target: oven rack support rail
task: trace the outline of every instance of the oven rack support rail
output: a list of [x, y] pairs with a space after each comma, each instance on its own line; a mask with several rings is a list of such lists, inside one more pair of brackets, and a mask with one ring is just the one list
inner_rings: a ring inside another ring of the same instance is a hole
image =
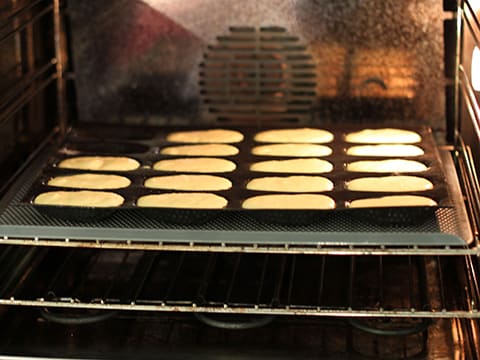
[[453, 248], [449, 246], [430, 247], [418, 246], [386, 246], [382, 245], [376, 246], [326, 246], [321, 244], [314, 246], [303, 246], [287, 244], [280, 246], [270, 246], [259, 244], [246, 245], [226, 243], [214, 244], [189, 242], [185, 244], [171, 243], [162, 241], [156, 242], [146, 242], [127, 240], [123, 241], [101, 240], [84, 240], [68, 238], [62, 239], [24, 238], [0, 237], [0, 245], [10, 245], [52, 247], [80, 248], [122, 250], [159, 251], [211, 252], [226, 253], [261, 253], [286, 254], [331, 255], [396, 255], [403, 256], [407, 255], [446, 256], [460, 256], [465, 255], [480, 256], [480, 247]]
[[357, 318], [457, 318], [480, 319], [480, 313], [478, 310], [464, 311], [446, 310], [438, 312], [424, 311], [414, 309], [406, 310], [362, 310], [344, 309], [302, 308], [291, 307], [279, 308], [231, 307], [226, 305], [215, 307], [198, 306], [194, 303], [186, 304], [142, 304], [138, 303], [122, 304], [113, 304], [105, 303], [105, 300], [98, 300], [98, 303], [83, 303], [79, 302], [74, 299], [64, 299], [61, 301], [48, 301], [42, 298], [35, 300], [23, 300], [12, 298], [8, 299], [0, 299], [0, 305], [9, 306], [24, 306], [54, 308], [73, 309], [96, 310], [121, 311], [175, 312], [192, 313], [227, 314], [233, 315], [238, 314], [246, 315], [301, 316], [334, 317]]

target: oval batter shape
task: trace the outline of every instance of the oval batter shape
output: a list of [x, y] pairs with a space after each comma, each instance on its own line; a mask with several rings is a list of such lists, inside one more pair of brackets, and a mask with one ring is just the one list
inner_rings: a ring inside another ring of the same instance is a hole
[[308, 128], [297, 128], [293, 129], [280, 129], [268, 130], [260, 132], [255, 135], [254, 140], [258, 142], [273, 143], [328, 143], [334, 140], [334, 136], [331, 132], [322, 129]]
[[390, 173], [413, 172], [422, 172], [427, 170], [429, 168], [424, 164], [417, 161], [398, 159], [391, 159], [387, 160], [359, 161], [352, 162], [347, 164], [346, 170], [350, 172], [361, 172], [384, 173]]
[[227, 206], [228, 202], [225, 198], [215, 194], [207, 193], [166, 193], [162, 194], [153, 194], [140, 197], [137, 201], [137, 207], [170, 208], [202, 209], [220, 209]]
[[168, 160], [160, 160], [153, 165], [153, 169], [156, 170], [176, 172], [212, 173], [220, 173], [231, 172], [235, 170], [236, 164], [229, 160], [218, 158], [213, 158], [202, 157], [198, 158], [184, 158]]
[[62, 160], [58, 165], [59, 168], [76, 169], [80, 170], [101, 171], [130, 171], [138, 169], [140, 167], [140, 163], [136, 160], [131, 158], [125, 157], [103, 156], [82, 156], [78, 157], [73, 157]]
[[85, 191], [58, 191], [46, 192], [39, 195], [34, 199], [34, 204], [40, 205], [61, 206], [88, 207], [108, 208], [109, 207], [118, 207], [122, 205], [124, 201], [123, 197], [113, 192], [93, 191], [83, 190]]
[[166, 155], [189, 156], [232, 156], [238, 154], [239, 152], [238, 148], [234, 146], [225, 144], [203, 144], [199, 145], [189, 145], [173, 146], [167, 147], [162, 149], [160, 153]]
[[300, 159], [278, 160], [264, 161], [255, 163], [250, 166], [251, 171], [265, 172], [278, 173], [302, 173], [306, 174], [311, 173], [327, 173], [333, 171], [333, 165], [329, 162], [325, 160], [318, 159], [312, 158], [314, 159]]
[[332, 181], [324, 177], [316, 176], [291, 176], [287, 177], [270, 177], [256, 178], [249, 181], [246, 186], [248, 190], [266, 191], [279, 192], [296, 193], [319, 192], [329, 191], [333, 189], [334, 185]]
[[225, 144], [230, 143], [236, 143], [240, 142], [245, 138], [241, 132], [235, 130], [219, 129], [210, 129], [208, 130], [203, 130], [183, 131], [170, 133], [167, 137], [167, 141], [173, 142], [184, 143], [221, 143]]
[[346, 183], [346, 188], [351, 191], [388, 192], [405, 192], [424, 191], [433, 189], [433, 184], [428, 179], [412, 176], [404, 176], [400, 175], [398, 176], [376, 177], [366, 177], [354, 179]]
[[131, 184], [131, 180], [125, 177], [117, 175], [94, 174], [88, 173], [83, 174], [79, 174], [54, 177], [52, 178], [46, 183], [50, 186], [83, 189], [95, 189], [99, 190], [104, 189], [118, 189], [127, 187]]
[[255, 196], [247, 199], [242, 203], [242, 207], [246, 209], [299, 209], [318, 210], [335, 209], [335, 201], [331, 198], [329, 196], [316, 194], [272, 194], [270, 195], [265, 195]]
[[346, 135], [345, 141], [351, 143], [360, 143], [383, 144], [408, 144], [417, 143], [422, 140], [421, 136], [417, 133], [413, 131], [403, 129], [389, 128], [382, 128], [380, 129], [366, 129], [359, 131], [350, 133]]
[[252, 154], [260, 156], [264, 156], [307, 157], [319, 157], [328, 156], [332, 154], [332, 149], [328, 146], [313, 144], [271, 144], [267, 145], [257, 146], [252, 149]]
[[393, 207], [404, 207], [427, 206], [436, 206], [437, 202], [430, 198], [421, 196], [411, 195], [396, 195], [392, 196], [378, 197], [373, 198], [359, 199], [351, 201], [349, 205], [350, 208], [360, 208]]
[[409, 157], [420, 156], [424, 155], [424, 150], [419, 147], [414, 145], [394, 144], [382, 144], [380, 145], [365, 145], [353, 146], [347, 149], [347, 155], [354, 156], [360, 156], [383, 157]]
[[227, 190], [231, 188], [232, 184], [230, 180], [222, 177], [209, 175], [191, 175], [184, 174], [180, 175], [176, 175], [152, 177], [147, 179], [143, 185], [148, 188], [172, 190], [197, 191], [216, 191]]

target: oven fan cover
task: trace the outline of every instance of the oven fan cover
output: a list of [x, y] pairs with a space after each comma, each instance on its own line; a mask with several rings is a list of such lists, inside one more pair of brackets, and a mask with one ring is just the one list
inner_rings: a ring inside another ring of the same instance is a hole
[[202, 114], [206, 119], [214, 121], [258, 121], [279, 120], [294, 122], [304, 121], [311, 118], [311, 109], [316, 97], [316, 67], [305, 45], [301, 44], [299, 38], [288, 33], [285, 28], [275, 27], [252, 28], [248, 27], [231, 27], [228, 35], [217, 37], [217, 43], [208, 46], [200, 67], [199, 80]]

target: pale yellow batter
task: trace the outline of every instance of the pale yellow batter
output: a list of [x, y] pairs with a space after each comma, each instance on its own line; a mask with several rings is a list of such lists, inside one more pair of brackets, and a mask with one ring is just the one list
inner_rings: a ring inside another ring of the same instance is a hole
[[118, 207], [122, 205], [124, 201], [124, 198], [116, 193], [100, 191], [88, 191], [55, 191], [43, 193], [39, 195], [34, 199], [34, 203], [40, 205], [64, 206], [87, 207], [99, 207], [103, 208], [112, 207]]
[[198, 157], [200, 158], [186, 158], [167, 160], [160, 160], [154, 164], [153, 169], [156, 170], [178, 172], [212, 173], [222, 173], [234, 171], [236, 167], [235, 163], [229, 160], [218, 158]]
[[312, 144], [304, 144], [299, 143], [295, 144], [273, 144], [267, 145], [257, 146], [252, 149], [252, 154], [261, 156], [265, 156], [306, 157], [318, 157], [327, 156], [332, 154], [332, 149], [328, 146]]
[[428, 168], [426, 165], [420, 162], [416, 161], [400, 159], [390, 159], [388, 160], [358, 161], [352, 162], [347, 164], [346, 170], [352, 172], [362, 172], [385, 173], [390, 173], [413, 172], [422, 172], [427, 170]]
[[362, 191], [385, 192], [408, 192], [429, 190], [433, 189], [433, 184], [427, 179], [419, 177], [397, 175], [399, 176], [373, 177], [366, 177], [354, 179], [346, 183], [347, 189], [353, 191]]
[[354, 156], [361, 156], [384, 157], [408, 157], [419, 156], [424, 155], [424, 150], [419, 147], [414, 145], [392, 144], [386, 144], [384, 145], [365, 145], [353, 146], [347, 149], [347, 155]]
[[82, 174], [79, 174], [54, 177], [48, 181], [48, 186], [84, 189], [118, 189], [128, 187], [131, 183], [130, 179], [122, 176], [116, 175], [95, 174], [89, 173]]
[[288, 177], [269, 177], [257, 178], [250, 180], [247, 184], [247, 189], [251, 190], [279, 192], [296, 193], [321, 192], [333, 190], [334, 184], [330, 180], [324, 177], [316, 176], [290, 176]]
[[312, 173], [327, 173], [333, 171], [333, 165], [329, 162], [325, 160], [312, 158], [310, 159], [300, 159], [278, 160], [264, 161], [255, 163], [250, 166], [251, 171], [267, 172], [278, 173], [305, 173], [303, 174]]
[[389, 128], [383, 128], [379, 129], [366, 129], [359, 131], [350, 133], [346, 135], [346, 142], [352, 143], [391, 144], [408, 144], [417, 143], [421, 141], [421, 136], [417, 133], [413, 131], [401, 129]]
[[173, 142], [184, 143], [237, 143], [242, 141], [244, 137], [243, 134], [238, 131], [234, 130], [218, 129], [211, 129], [209, 130], [199, 130], [189, 131], [173, 132], [167, 136], [167, 141]]
[[274, 194], [270, 195], [264, 195], [256, 196], [246, 199], [241, 206], [246, 209], [310, 209], [315, 210], [331, 209], [335, 208], [335, 201], [331, 198], [325, 195], [309, 194]]
[[308, 128], [296, 128], [294, 129], [279, 129], [263, 131], [255, 135], [254, 140], [258, 142], [275, 143], [328, 143], [334, 140], [334, 136], [331, 132], [322, 129]]
[[234, 146], [225, 144], [202, 144], [200, 145], [190, 145], [174, 146], [163, 148], [160, 153], [166, 155], [198, 156], [232, 156], [238, 154], [239, 152], [238, 148]]
[[360, 208], [383, 207], [401, 207], [430, 206], [436, 206], [437, 202], [430, 198], [421, 196], [409, 195], [396, 195], [394, 196], [389, 196], [373, 198], [361, 199], [354, 200], [350, 202], [349, 207], [352, 208]]
[[228, 203], [226, 199], [217, 195], [209, 193], [166, 193], [162, 194], [156, 194], [143, 196], [138, 199], [137, 204], [140, 207], [176, 208], [199, 209], [220, 209], [225, 207]]
[[131, 158], [125, 157], [103, 156], [83, 156], [79, 157], [68, 158], [62, 161], [58, 165], [59, 168], [63, 168], [84, 170], [97, 171], [130, 171], [138, 169], [140, 167], [140, 163], [136, 160]]
[[222, 177], [209, 175], [191, 175], [183, 174], [181, 175], [161, 176], [148, 178], [143, 185], [148, 188], [191, 191], [217, 191], [230, 189], [233, 186], [230, 180]]

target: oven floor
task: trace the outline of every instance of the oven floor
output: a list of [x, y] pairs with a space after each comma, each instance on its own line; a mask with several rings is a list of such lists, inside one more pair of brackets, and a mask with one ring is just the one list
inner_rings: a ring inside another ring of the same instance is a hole
[[190, 315], [166, 315], [138, 313], [124, 313], [105, 321], [88, 325], [63, 325], [45, 321], [40, 315], [40, 310], [33, 308], [3, 308], [3, 326], [0, 332], [0, 357], [5, 356], [76, 358], [121, 359], [129, 358], [142, 359], [288, 359], [365, 359], [369, 358], [394, 359], [452, 359], [455, 351], [464, 353], [470, 360], [468, 349], [459, 348], [460, 344], [451, 335], [454, 322], [440, 319], [434, 321], [426, 334], [418, 334], [406, 336], [388, 337], [366, 334], [349, 326], [346, 319], [334, 319], [278, 318], [268, 325], [261, 328], [245, 330], [224, 330], [207, 326]]

